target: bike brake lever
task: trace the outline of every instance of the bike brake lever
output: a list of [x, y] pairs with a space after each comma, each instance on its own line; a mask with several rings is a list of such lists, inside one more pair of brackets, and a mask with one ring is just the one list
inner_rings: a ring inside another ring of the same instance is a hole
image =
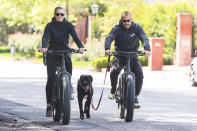
[[[72, 49], [71, 51], [75, 53], [80, 53], [79, 50]], [[84, 50], [87, 51], [87, 49]]]
[[137, 54], [140, 56], [142, 56], [146, 53], [142, 51], [141, 51], [137, 51]]

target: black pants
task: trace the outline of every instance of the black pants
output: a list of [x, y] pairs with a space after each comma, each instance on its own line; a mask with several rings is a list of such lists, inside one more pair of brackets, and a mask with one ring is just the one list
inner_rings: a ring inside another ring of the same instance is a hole
[[[51, 103], [52, 93], [53, 84], [55, 79], [55, 74], [58, 61], [59, 62], [61, 62], [61, 58], [60, 56], [50, 55], [50, 54], [46, 56], [47, 66], [47, 79], [46, 90], [46, 94], [47, 104], [50, 104]], [[69, 55], [65, 57], [65, 61], [66, 71], [70, 73], [71, 76], [72, 74], [72, 64], [70, 55]]]
[[[115, 57], [112, 62], [112, 68], [110, 74], [111, 84], [112, 90], [111, 88], [111, 93], [113, 94], [115, 93], [117, 84], [118, 76], [126, 63], [127, 63], [127, 58], [123, 57]], [[141, 91], [143, 82], [143, 73], [141, 63], [140, 63], [138, 58], [136, 57], [135, 57], [131, 59], [131, 64], [130, 68], [133, 73], [135, 74], [136, 80], [136, 90], [135, 95], [139, 95]]]

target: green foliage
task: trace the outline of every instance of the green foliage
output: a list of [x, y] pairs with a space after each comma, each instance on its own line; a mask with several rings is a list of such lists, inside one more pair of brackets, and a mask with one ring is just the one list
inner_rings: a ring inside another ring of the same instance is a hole
[[147, 66], [148, 64], [148, 58], [145, 56], [140, 56], [138, 57], [140, 62], [142, 66]]
[[72, 2], [70, 2], [70, 6], [72, 7], [71, 11], [77, 16], [77, 15], [81, 14], [85, 15], [82, 13], [87, 12], [86, 16], [87, 15], [92, 15], [91, 10], [91, 5], [96, 4], [100, 5], [99, 6], [98, 15], [99, 16], [103, 17], [105, 12], [107, 11], [107, 5], [103, 3], [101, 2], [103, 1], [95, 0], [96, 1], [88, 0], [72, 0]]
[[15, 48], [17, 52], [18, 52], [22, 55], [20, 56], [30, 57], [35, 56], [35, 52], [37, 52], [38, 48], [39, 50], [41, 37], [40, 35], [34, 35], [24, 34], [18, 33], [18, 34], [10, 36], [9, 43], [10, 45], [14, 45]]
[[[144, 2], [138, 0], [130, 1], [125, 0], [121, 1], [122, 0], [116, 0], [115, 4], [112, 4], [109, 9], [105, 14], [105, 17], [99, 19], [102, 19], [100, 23], [101, 27], [100, 27], [102, 32], [103, 31], [105, 36], [107, 35], [115, 24], [118, 24], [120, 17], [121, 13], [126, 10], [130, 12], [131, 12], [134, 22], [138, 23], [142, 26], [146, 33], [148, 37], [163, 37], [165, 40], [164, 54], [168, 54], [172, 56], [173, 56], [175, 51], [176, 35], [176, 14], [179, 13], [189, 13], [193, 15], [197, 15], [197, 10], [191, 5], [187, 2], [164, 3], [163, 2], [151, 4], [148, 4]], [[106, 19], [107, 16], [108, 19]]]
[[[104, 39], [99, 40], [95, 39], [94, 39], [90, 42], [92, 43], [87, 43], [84, 45], [87, 50], [83, 55], [73, 54], [73, 56], [72, 56], [74, 60], [79, 61], [91, 61], [97, 58], [97, 57], [101, 57], [104, 56], [105, 52], [104, 47]], [[70, 46], [77, 49], [76, 44], [74, 43]]]
[[101, 22], [99, 20], [101, 19], [97, 20], [95, 18], [92, 22], [92, 36], [95, 38], [100, 39], [101, 35], [102, 32], [103, 34], [103, 32], [102, 29], [101, 31], [99, 27], [101, 26]]
[[[93, 65], [93, 67], [98, 68], [106, 68], [108, 60], [108, 57], [106, 56], [104, 57], [100, 57], [96, 59], [94, 59], [92, 63]], [[148, 58], [144, 56], [140, 56], [139, 58], [140, 62], [142, 65], [143, 66], [147, 66], [148, 64]], [[113, 57], [111, 57], [110, 66], [112, 63]]]
[[[106, 68], [107, 64], [108, 57], [100, 57], [98, 58], [93, 60], [92, 63], [93, 67], [98, 68]], [[172, 55], [170, 55], [164, 54], [163, 61], [164, 63], [162, 64], [167, 65], [171, 65], [172, 63], [172, 59], [173, 59]], [[138, 57], [140, 62], [142, 66], [148, 66], [148, 58], [145, 56], [140, 56]], [[111, 66], [111, 61], [110, 64]]]
[[179, 13], [190, 13], [194, 15], [196, 14], [196, 10], [186, 2], [178, 2], [176, 3], [171, 3], [167, 4], [163, 3], [156, 3], [150, 6], [150, 10], [149, 12], [145, 14], [145, 17], [142, 24], [144, 29], [149, 37], [163, 37], [165, 40], [165, 47], [164, 54], [168, 54], [173, 55], [174, 51], [175, 53], [176, 34], [176, 14]]
[[169, 54], [164, 54], [163, 57], [163, 64], [166, 65], [172, 65], [173, 55]]
[[[98, 68], [106, 68], [108, 61], [108, 57], [100, 57], [96, 59], [95, 59], [92, 61], [93, 67]], [[111, 62], [110, 60], [110, 64], [111, 66]], [[111, 59], [113, 59], [112, 57]]]
[[133, 20], [136, 21], [142, 21], [144, 17], [144, 13], [149, 11], [146, 10], [148, 6], [147, 3], [144, 2], [140, 0], [112, 0], [105, 0], [105, 2], [108, 6], [108, 9], [106, 13], [105, 12], [105, 17], [99, 18], [101, 19], [100, 22], [101, 27], [100, 27], [102, 31], [103, 31], [105, 36], [109, 33], [114, 25], [119, 24], [120, 17], [122, 13], [123, 12], [127, 10], [127, 11], [131, 12]]
[[[39, 30], [43, 29], [46, 24], [50, 21], [53, 15], [53, 12], [56, 6], [63, 6], [63, 8], [65, 4], [65, 0], [56, 0], [58, 1], [50, 0], [0, 0], [0, 15], [4, 17], [8, 20], [7, 23], [10, 26], [16, 25], [17, 23], [17, 26], [23, 24], [27, 24], [32, 25], [33, 28]], [[46, 9], [46, 5], [47, 3], [47, 7]]]
[[0, 53], [10, 52], [10, 47], [8, 46], [0, 46]]
[[7, 45], [8, 41], [7, 29], [6, 20], [2, 18], [1, 20], [0, 18], [0, 45]]
[[35, 52], [35, 55], [37, 59], [43, 58], [43, 53], [39, 52]]
[[[81, 60], [90, 61], [104, 55], [104, 38], [111, 30], [113, 26], [119, 23], [121, 13], [126, 10], [131, 12], [134, 22], [138, 23], [142, 26], [146, 33], [148, 37], [162, 37], [165, 39], [164, 60], [164, 64], [170, 64], [173, 58], [175, 52], [176, 34], [176, 13], [190, 13], [195, 16], [197, 15], [196, 4], [195, 0], [185, 1], [187, 2], [163, 3], [164, 2], [149, 4], [141, 0], [82, 0], [69, 0], [69, 21], [75, 21], [81, 12], [81, 10], [88, 12], [86, 15], [90, 15], [90, 5], [95, 3], [99, 4], [99, 13], [92, 22], [92, 36], [98, 39], [102, 39], [100, 41], [93, 39], [92, 43], [87, 43], [86, 47], [88, 50], [85, 56], [83, 55], [79, 57], [79, 55], [73, 57], [77, 60]], [[53, 16], [53, 11], [56, 6], [60, 6], [65, 7], [65, 0], [0, 0], [0, 41], [0, 45], [7, 43], [8, 39], [8, 33], [14, 33], [18, 30], [28, 33], [32, 33], [39, 30], [43, 31], [46, 24], [50, 21]], [[22, 55], [27, 55], [34, 56], [37, 49], [40, 45], [41, 36], [33, 37], [28, 36], [30, 35], [24, 35], [20, 37], [13, 36], [9, 42], [15, 41], [14, 45], [15, 45], [18, 51], [20, 51]], [[147, 64], [147, 59], [143, 57], [139, 58], [143, 66]]]

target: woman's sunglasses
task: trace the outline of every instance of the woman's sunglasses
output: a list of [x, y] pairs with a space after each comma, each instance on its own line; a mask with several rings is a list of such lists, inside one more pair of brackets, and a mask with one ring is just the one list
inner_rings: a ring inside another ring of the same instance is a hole
[[59, 16], [64, 16], [66, 14], [61, 13], [57, 13], [54, 15]]
[[128, 19], [130, 20], [122, 20], [123, 23], [130, 22], [132, 20]]

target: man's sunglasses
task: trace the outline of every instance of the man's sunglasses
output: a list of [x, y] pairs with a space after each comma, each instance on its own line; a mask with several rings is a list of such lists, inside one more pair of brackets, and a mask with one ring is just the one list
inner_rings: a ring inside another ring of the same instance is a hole
[[57, 13], [54, 15], [59, 16], [64, 16], [66, 14], [61, 13]]
[[122, 20], [123, 23], [130, 22], [132, 20], [128, 19], [130, 20]]

